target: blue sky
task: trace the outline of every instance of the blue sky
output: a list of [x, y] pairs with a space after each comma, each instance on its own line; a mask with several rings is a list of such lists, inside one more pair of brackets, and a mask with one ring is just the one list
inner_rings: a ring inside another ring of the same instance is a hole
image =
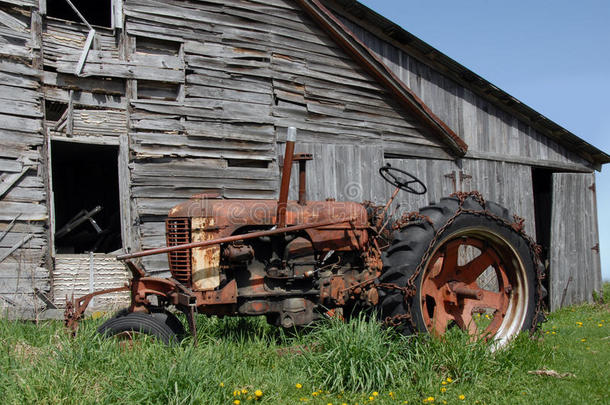
[[[573, 133], [607, 153], [610, 151], [610, 0], [529, 0], [496, 1], [488, 0], [359, 0], [364, 4], [397, 24]], [[610, 200], [610, 165], [606, 165], [601, 173], [597, 173], [597, 198], [599, 217], [602, 275], [605, 280], [610, 280], [610, 211], [607, 207]]]

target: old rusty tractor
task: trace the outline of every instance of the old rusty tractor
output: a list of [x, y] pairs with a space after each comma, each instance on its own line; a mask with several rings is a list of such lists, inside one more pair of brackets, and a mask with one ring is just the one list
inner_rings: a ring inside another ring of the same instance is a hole
[[[466, 330], [474, 336], [492, 338], [501, 345], [521, 331], [535, 328], [541, 316], [543, 268], [538, 257], [539, 248], [523, 231], [523, 222], [496, 203], [487, 202], [477, 193], [458, 193], [398, 219], [391, 218], [389, 208], [399, 191], [420, 194], [426, 193], [426, 186], [413, 175], [387, 165], [379, 169], [380, 175], [396, 188], [385, 206], [375, 206], [369, 203], [306, 200], [306, 164], [312, 155], [294, 153], [296, 130], [291, 127], [288, 132], [278, 200], [229, 200], [210, 195], [197, 195], [170, 210], [166, 223], [167, 247], [118, 256], [133, 274], [129, 285], [112, 291], [129, 290], [132, 304], [103, 324], [98, 330], [105, 335], [151, 334], [166, 342], [174, 341], [185, 332], [181, 322], [168, 308], [184, 312], [191, 334], [196, 335], [195, 313], [224, 316], [264, 316], [272, 324], [289, 328], [310, 323], [318, 318], [333, 314], [347, 318], [367, 308], [373, 310], [386, 323], [404, 333], [428, 332], [440, 335], [453, 325]], [[168, 254], [170, 278], [150, 277], [134, 259], [153, 254]], [[108, 292], [100, 291], [69, 302], [66, 314], [67, 325], [74, 327], [93, 296]], [[287, 201], [292, 167], [298, 162], [298, 201]]]

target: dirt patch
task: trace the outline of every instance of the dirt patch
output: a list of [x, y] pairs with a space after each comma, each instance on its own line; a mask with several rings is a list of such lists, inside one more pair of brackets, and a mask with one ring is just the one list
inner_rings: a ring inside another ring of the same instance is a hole
[[41, 354], [42, 353], [42, 349], [32, 346], [27, 343], [23, 342], [19, 342], [14, 345], [13, 351], [15, 356], [25, 361], [32, 363], [34, 363]]

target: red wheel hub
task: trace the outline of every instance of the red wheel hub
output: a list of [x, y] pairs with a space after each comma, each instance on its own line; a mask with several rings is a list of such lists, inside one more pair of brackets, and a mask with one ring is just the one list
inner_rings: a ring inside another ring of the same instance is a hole
[[[429, 331], [439, 335], [444, 334], [448, 328], [454, 324], [477, 337], [494, 336], [501, 326], [509, 306], [512, 290], [510, 282], [513, 263], [506, 263], [493, 244], [472, 236], [460, 236], [444, 241], [433, 255], [423, 275], [420, 296], [424, 323]], [[489, 285], [483, 285], [482, 275], [486, 277]]]

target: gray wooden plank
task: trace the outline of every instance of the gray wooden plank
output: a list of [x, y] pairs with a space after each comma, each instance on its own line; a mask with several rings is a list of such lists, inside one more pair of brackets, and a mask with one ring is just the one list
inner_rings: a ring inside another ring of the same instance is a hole
[[590, 188], [592, 181], [592, 174], [560, 173], [553, 173], [553, 206], [551, 232], [550, 272], [550, 296], [551, 310], [555, 310], [563, 306], [576, 304], [592, 300], [592, 293], [596, 286], [596, 282], [600, 277], [599, 257], [597, 252], [591, 249], [598, 243], [597, 227], [594, 223], [592, 212], [595, 205], [594, 201], [595, 195]]

